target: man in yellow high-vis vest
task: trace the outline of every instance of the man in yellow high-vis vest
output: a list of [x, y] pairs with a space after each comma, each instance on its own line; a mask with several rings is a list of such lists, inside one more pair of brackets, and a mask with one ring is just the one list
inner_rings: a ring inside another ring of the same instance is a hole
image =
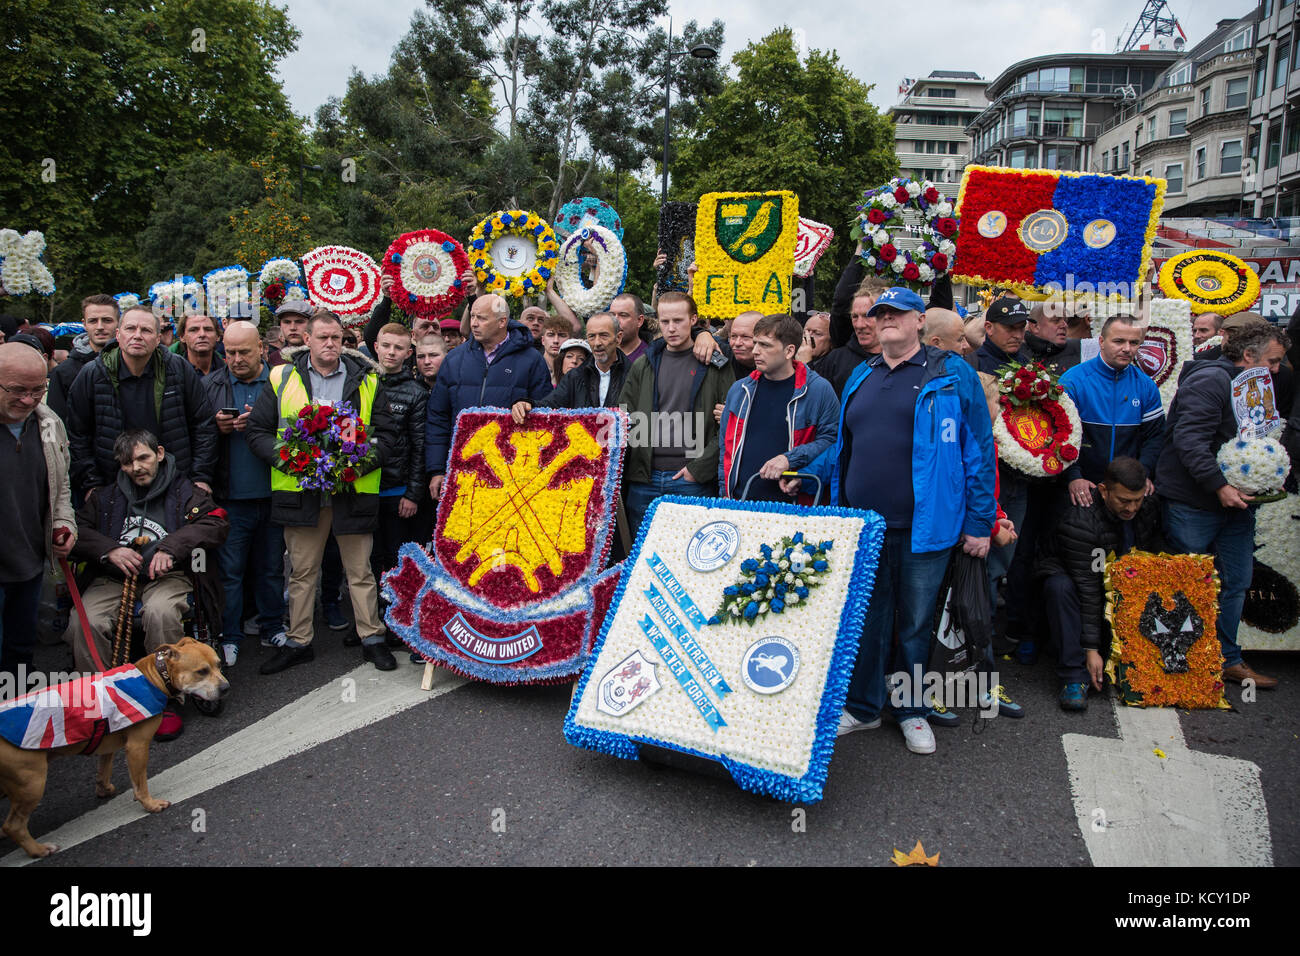
[[[259, 669], [262, 674], [274, 673], [313, 659], [315, 593], [326, 541], [333, 529], [348, 582], [357, 633], [362, 640], [363, 658], [382, 670], [395, 669], [396, 661], [385, 645], [385, 626], [378, 613], [377, 586], [370, 565], [372, 537], [378, 518], [381, 468], [394, 445], [394, 427], [376, 365], [363, 355], [342, 346], [343, 329], [338, 315], [320, 310], [309, 319], [306, 348], [289, 348], [281, 352], [287, 363], [272, 370], [269, 387], [260, 391], [246, 428], [246, 441], [254, 453], [271, 465], [271, 521], [284, 526], [284, 537], [290, 560], [288, 641]], [[312, 402], [349, 403], [363, 421], [372, 451], [360, 468], [352, 491], [335, 495], [300, 488], [297, 479], [275, 467], [279, 462], [275, 447], [278, 436], [305, 405]]]

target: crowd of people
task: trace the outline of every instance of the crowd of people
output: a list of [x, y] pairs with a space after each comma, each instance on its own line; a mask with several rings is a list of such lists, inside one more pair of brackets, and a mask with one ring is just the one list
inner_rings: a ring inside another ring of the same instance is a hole
[[[875, 728], [891, 713], [913, 753], [935, 752], [934, 726], [960, 722], [943, 700], [890, 693], [889, 675], [928, 667], [941, 586], [956, 550], [986, 561], [993, 637], [980, 666], [991, 676], [1005, 660], [1033, 664], [1046, 648], [1056, 656], [1061, 708], [1080, 711], [1103, 685], [1108, 643], [1102, 572], [1094, 555], [1133, 549], [1214, 553], [1221, 581], [1218, 627], [1227, 680], [1274, 686], [1243, 660], [1236, 634], [1252, 569], [1254, 518], [1251, 497], [1226, 482], [1214, 462], [1219, 445], [1236, 433], [1230, 383], [1243, 369], [1269, 368], [1283, 419], [1290, 416], [1295, 384], [1288, 333], [1252, 313], [1195, 317], [1196, 358], [1186, 364], [1171, 407], [1135, 359], [1144, 334], [1137, 315], [1112, 315], [1084, 361], [1089, 322], [1070, 311], [1001, 294], [979, 315], [962, 314], [942, 281], [929, 298], [866, 275], [856, 256], [840, 278], [829, 313], [742, 314], [723, 324], [702, 321], [690, 292], [656, 290], [650, 306], [628, 291], [582, 323], [555, 292], [512, 315], [510, 301], [474, 290], [455, 315], [411, 321], [392, 306], [390, 280], [359, 336], [331, 311], [287, 299], [262, 329], [252, 316], [184, 315], [176, 326], [148, 305], [120, 309], [112, 295], [92, 294], [81, 302], [82, 331], [59, 362], [48, 329], [8, 324], [0, 351], [0, 417], [11, 436], [0, 456], [0, 494], [14, 546], [0, 550], [0, 672], [32, 667], [43, 581], [52, 560], [77, 563], [85, 612], [72, 615], [66, 638], [81, 671], [109, 658], [135, 610], [121, 605], [133, 594], [148, 652], [199, 624], [221, 644], [225, 667], [235, 667], [250, 636], [271, 649], [259, 671], [269, 675], [312, 661], [318, 604], [325, 626], [381, 671], [398, 667], [377, 584], [404, 542], [428, 543], [441, 500], [455, 418], [466, 407], [497, 406], [523, 424], [534, 409], [621, 407], [650, 424], [628, 447], [623, 472], [621, 557], [654, 499], [667, 494], [828, 504], [876, 511], [887, 530], [839, 733]], [[991, 426], [999, 410], [994, 376], [1008, 364], [1035, 361], [1057, 375], [1085, 423], [1081, 453], [1061, 477], [1033, 480], [999, 460]], [[308, 401], [351, 404], [375, 448], [350, 493], [308, 491], [278, 465], [277, 436]], [[1000, 680], [991, 679], [982, 704], [1009, 718], [1025, 714]], [[180, 714], [170, 711], [159, 736], [179, 733]]]

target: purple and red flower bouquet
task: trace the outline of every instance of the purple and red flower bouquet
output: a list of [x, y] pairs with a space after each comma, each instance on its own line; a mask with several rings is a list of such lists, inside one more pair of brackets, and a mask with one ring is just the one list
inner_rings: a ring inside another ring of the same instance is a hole
[[373, 454], [363, 423], [349, 404], [345, 402], [336, 405], [309, 403], [302, 408], [293, 423], [283, 429], [275, 446], [278, 458], [277, 468], [298, 480], [301, 487], [336, 494], [351, 490], [358, 478], [373, 468]]

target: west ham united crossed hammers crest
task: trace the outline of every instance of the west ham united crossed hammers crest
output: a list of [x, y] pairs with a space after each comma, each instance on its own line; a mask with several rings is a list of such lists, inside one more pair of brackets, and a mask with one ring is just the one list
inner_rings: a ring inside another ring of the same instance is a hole
[[471, 677], [498, 683], [547, 683], [567, 680], [581, 671], [617, 584], [619, 567], [602, 572], [610, 548], [627, 431], [627, 416], [618, 409], [536, 410], [518, 427], [504, 410], [479, 408], [464, 410], [457, 419], [431, 554], [411, 543], [402, 548], [398, 566], [383, 577], [389, 626], [412, 648], [434, 662]]

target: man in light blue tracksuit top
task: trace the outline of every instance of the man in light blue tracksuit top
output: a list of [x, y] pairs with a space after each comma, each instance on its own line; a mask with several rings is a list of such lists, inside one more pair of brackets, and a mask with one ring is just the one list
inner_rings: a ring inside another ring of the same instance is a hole
[[[927, 666], [936, 602], [954, 544], [977, 557], [986, 557], [995, 520], [995, 460], [990, 417], [978, 373], [953, 353], [919, 344], [925, 303], [910, 289], [895, 287], [883, 293], [872, 308], [883, 353], [859, 366], [845, 386], [837, 443], [807, 468], [830, 484], [832, 505], [875, 510], [885, 518], [887, 530], [839, 733], [878, 727], [885, 700], [885, 677], [896, 614], [900, 653], [895, 668], [911, 677]], [[936, 745], [916, 682], [896, 714], [909, 751], [933, 753]]]

